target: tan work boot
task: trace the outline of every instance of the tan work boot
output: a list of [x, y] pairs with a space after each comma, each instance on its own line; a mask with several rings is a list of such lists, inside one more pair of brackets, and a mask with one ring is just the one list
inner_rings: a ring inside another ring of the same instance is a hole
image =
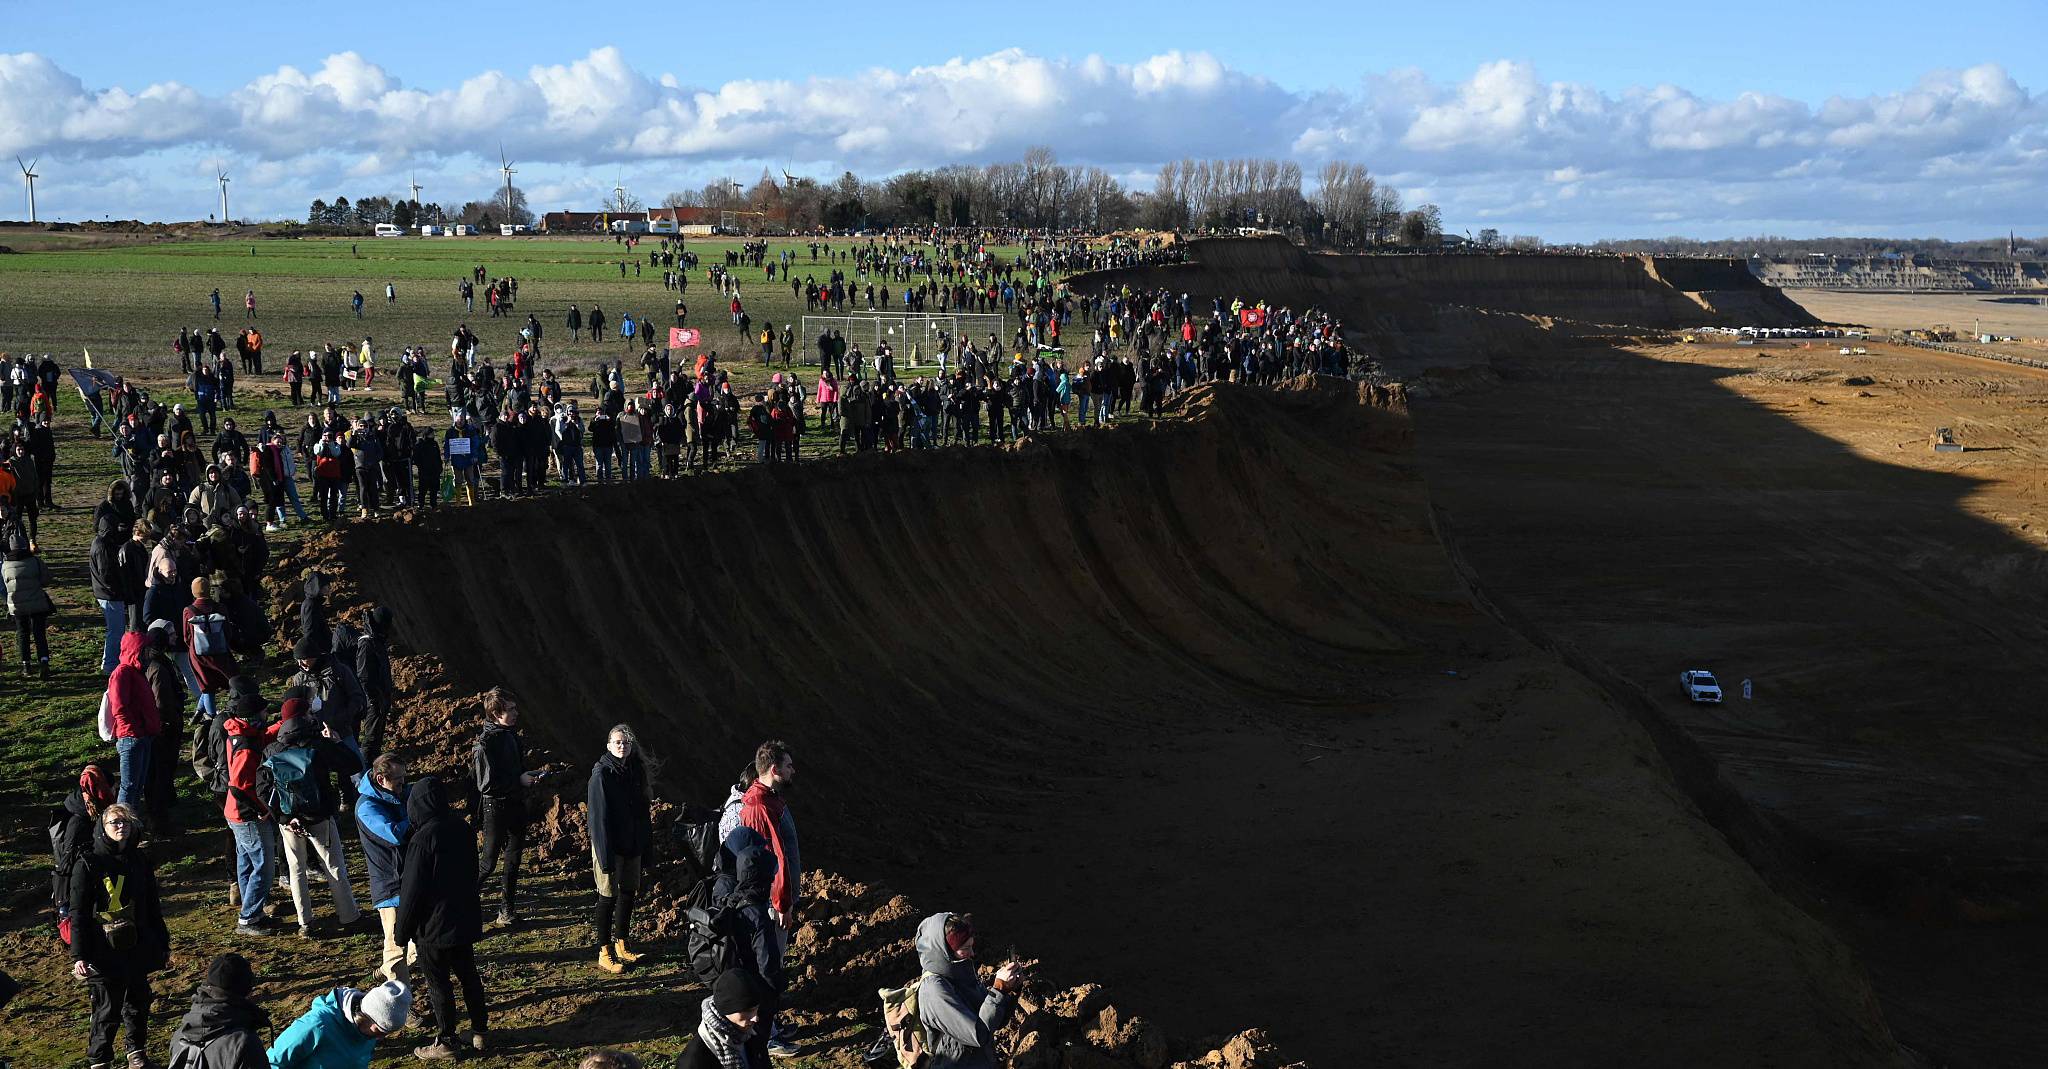
[[600, 970], [614, 974], [619, 974], [625, 972], [625, 966], [614, 957], [611, 946], [607, 946], [600, 949], [597, 966]]
[[617, 961], [627, 964], [637, 963], [644, 955], [632, 952], [628, 950], [624, 939], [619, 939], [614, 941], [612, 945], [613, 955]]

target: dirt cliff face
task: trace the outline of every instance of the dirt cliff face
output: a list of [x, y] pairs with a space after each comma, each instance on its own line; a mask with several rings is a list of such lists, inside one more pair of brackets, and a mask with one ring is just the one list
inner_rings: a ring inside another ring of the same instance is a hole
[[[521, 696], [527, 732], [580, 770], [616, 721], [638, 726], [665, 800], [716, 803], [757, 741], [779, 735], [795, 746], [800, 776], [792, 798], [809, 865], [905, 894], [821, 894], [813, 931], [801, 933], [805, 1012], [872, 1014], [873, 987], [913, 967], [900, 943], [910, 918], [941, 909], [974, 911], [991, 959], [1008, 947], [1040, 960], [1049, 987], [1101, 980], [1118, 1005], [1079, 987], [1030, 1007], [1035, 1031], [1011, 1036], [1024, 1066], [1142, 1064], [1214, 1050], [1202, 1064], [1662, 1064], [1680, 1050], [1688, 1064], [1891, 1065], [1892, 1048], [1855, 965], [1829, 934], [1773, 894], [1676, 791], [1649, 740], [1592, 686], [1478, 611], [1436, 538], [1401, 390], [1313, 379], [1279, 392], [1228, 386], [1191, 391], [1168, 420], [996, 448], [881, 455], [558, 495], [356, 527], [316, 550], [345, 573], [344, 592], [393, 606], [404, 644], [432, 656], [435, 702], [503, 682]], [[579, 859], [575, 813], [563, 808], [545, 818], [542, 852]]]
[[1437, 316], [1447, 309], [1469, 309], [1651, 329], [1675, 329], [1708, 325], [1794, 326], [1816, 322], [1810, 314], [1757, 280], [1739, 260], [1638, 256], [1491, 255], [1312, 255], [1282, 238], [1197, 240], [1189, 243], [1190, 263], [1115, 270], [1078, 276], [1072, 285], [1086, 293], [1105, 288], [1168, 288], [1201, 299], [1243, 297], [1299, 307], [1313, 305], [1341, 314], [1352, 331], [1366, 336], [1435, 330]]

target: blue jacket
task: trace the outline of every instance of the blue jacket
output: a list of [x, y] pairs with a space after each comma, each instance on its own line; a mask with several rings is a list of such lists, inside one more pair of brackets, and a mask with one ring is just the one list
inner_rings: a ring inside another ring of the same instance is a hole
[[358, 794], [355, 810], [356, 821], [369, 875], [370, 891], [374, 909], [394, 908], [398, 905], [404, 842], [410, 827], [404, 812], [404, 800], [376, 784], [366, 770], [353, 778]]
[[338, 987], [315, 998], [308, 1011], [286, 1028], [268, 1050], [270, 1069], [369, 1069], [376, 1039], [362, 1033], [354, 1023], [355, 1010], [361, 1003], [363, 992], [352, 988]]

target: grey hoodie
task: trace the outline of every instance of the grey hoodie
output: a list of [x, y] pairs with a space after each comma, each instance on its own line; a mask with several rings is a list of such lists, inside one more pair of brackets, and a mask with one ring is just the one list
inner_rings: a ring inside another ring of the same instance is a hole
[[923, 974], [918, 993], [918, 1012], [930, 1043], [930, 1056], [922, 1069], [996, 1069], [994, 1032], [1005, 1024], [1016, 1006], [1013, 997], [980, 984], [974, 962], [955, 961], [945, 945], [944, 930], [951, 913], [939, 913], [925, 919], [918, 927], [915, 943]]

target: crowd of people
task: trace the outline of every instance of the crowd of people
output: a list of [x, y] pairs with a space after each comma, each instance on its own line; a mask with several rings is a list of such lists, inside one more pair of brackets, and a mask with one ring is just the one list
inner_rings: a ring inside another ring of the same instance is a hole
[[[148, 1013], [172, 947], [149, 842], [174, 834], [180, 796], [210, 798], [228, 832], [217, 840], [232, 873], [222, 931], [258, 942], [292, 930], [347, 956], [359, 935], [382, 984], [325, 992], [271, 1041], [252, 962], [234, 953], [214, 960], [169, 1045], [172, 1066], [365, 1066], [378, 1042], [407, 1028], [419, 984], [428, 1039], [412, 1053], [433, 1061], [491, 1049], [489, 1000], [474, 951], [487, 932], [521, 925], [519, 881], [536, 791], [566, 769], [534, 767], [519, 729], [520, 703], [501, 687], [482, 695], [467, 782], [420, 774], [385, 744], [403, 705], [391, 669], [392, 611], [375, 605], [336, 621], [325, 574], [301, 575], [297, 627], [274, 628], [263, 607], [271, 531], [308, 515], [297, 486], [305, 478], [323, 519], [476, 496], [489, 469], [501, 494], [669, 476], [727, 461], [790, 462], [813, 417], [842, 452], [995, 441], [1160, 409], [1176, 392], [1212, 381], [1268, 382], [1303, 372], [1354, 376], [1371, 370], [1327, 314], [1120, 287], [1079, 294], [1051, 281], [1056, 274], [1161, 251], [1092, 252], [1048, 242], [1011, 264], [950, 246], [822, 250], [904, 301], [1003, 308], [1017, 326], [1013, 338], [943, 338], [930, 376], [909, 377], [886, 342], [869, 355], [830, 330], [809, 344], [816, 367], [782, 371], [744, 401], [713, 350], [682, 367], [650, 345], [632, 384], [616, 359], [593, 381], [588, 415], [542, 362], [542, 327], [532, 316], [516, 349], [496, 368], [466, 326], [455, 331], [446, 378], [433, 379], [424, 347], [402, 349], [398, 371], [404, 405], [345, 416], [344, 391], [375, 374], [372, 340], [286, 361], [288, 383], [315, 385], [301, 426], [266, 410], [244, 434], [232, 413], [234, 372], [261, 373], [261, 334], [245, 328], [230, 362], [217, 332], [183, 331], [178, 347], [193, 383], [211, 372], [218, 424], [117, 379], [99, 394], [122, 473], [95, 508], [89, 572], [105, 625], [100, 733], [110, 752], [83, 768], [52, 822], [55, 927], [91, 997], [89, 1064], [153, 1065]], [[757, 748], [716, 814], [716, 853], [700, 895], [725, 926], [684, 1065], [758, 1068], [801, 1051], [789, 1019], [787, 952], [801, 912], [802, 860], [790, 798], [797, 772], [791, 746], [771, 739]], [[650, 760], [631, 724], [611, 726], [586, 777], [595, 969], [615, 975], [636, 967], [635, 918], [654, 854]], [[1021, 978], [1008, 964], [980, 984], [972, 917], [942, 912], [918, 926], [918, 1013], [933, 1066], [988, 1066]], [[47, 501], [51, 413], [26, 405], [0, 477], [8, 609], [17, 617], [25, 673], [47, 672], [48, 581], [31, 536], [34, 500]], [[794, 288], [798, 253], [760, 245], [730, 254], [712, 283], [739, 299], [731, 268], [778, 266]], [[412, 425], [438, 387], [452, 417], [439, 434]], [[294, 636], [282, 673], [269, 668], [279, 632]], [[820, 299], [844, 300], [848, 278], [833, 270]], [[601, 1051], [585, 1064], [630, 1065], [630, 1055]], [[356, 897], [351, 854], [366, 877], [367, 905]], [[596, 306], [571, 332], [605, 323]], [[1086, 358], [1059, 344], [1079, 336]]]

